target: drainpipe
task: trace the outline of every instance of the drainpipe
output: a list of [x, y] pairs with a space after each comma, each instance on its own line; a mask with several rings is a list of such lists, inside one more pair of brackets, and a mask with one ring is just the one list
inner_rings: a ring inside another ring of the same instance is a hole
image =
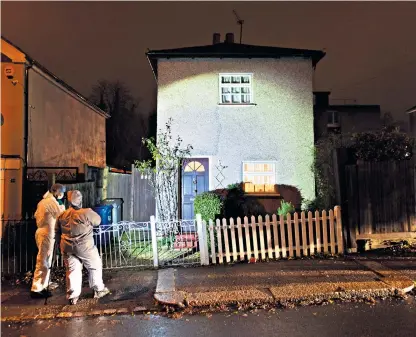
[[[27, 177], [28, 155], [28, 146], [29, 112], [29, 99], [28, 95], [29, 85], [29, 71], [32, 66], [31, 62], [30, 64], [25, 64], [25, 70], [24, 93], [24, 163], [23, 170], [22, 193], [22, 211], [27, 212], [26, 206], [27, 206], [25, 201], [27, 192]], [[23, 216], [26, 214], [22, 214]]]

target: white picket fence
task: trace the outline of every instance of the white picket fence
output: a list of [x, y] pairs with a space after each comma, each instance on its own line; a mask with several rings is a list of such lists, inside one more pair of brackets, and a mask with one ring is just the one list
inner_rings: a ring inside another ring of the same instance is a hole
[[292, 257], [310, 256], [316, 254], [343, 254], [343, 243], [341, 213], [340, 207], [336, 206], [333, 210], [314, 213], [310, 212], [277, 217], [276, 215], [255, 218], [254, 215], [250, 218], [225, 219], [206, 222], [201, 220], [200, 214], [196, 217], [202, 265], [249, 260], [253, 257], [257, 260], [276, 259]]

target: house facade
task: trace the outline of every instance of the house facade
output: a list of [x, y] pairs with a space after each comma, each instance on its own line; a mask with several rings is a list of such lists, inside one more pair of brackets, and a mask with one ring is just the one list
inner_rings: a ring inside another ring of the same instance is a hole
[[213, 45], [167, 50], [149, 51], [147, 55], [157, 80], [157, 127], [162, 130], [168, 120], [172, 117], [172, 133], [182, 138], [185, 145], [193, 145], [192, 158], [183, 164], [181, 179], [181, 218], [193, 218], [193, 197], [201, 192], [225, 187], [229, 184], [244, 182], [246, 193], [267, 197], [279, 197], [279, 185], [291, 186], [299, 191], [303, 198], [312, 200], [315, 196], [315, 183], [312, 171], [314, 136], [313, 117], [313, 92], [312, 83], [314, 68], [325, 53], [319, 51], [245, 45], [234, 43], [233, 35], [228, 33], [225, 42], [219, 42], [219, 34], [214, 34]]
[[334, 105], [330, 103], [330, 92], [314, 92], [314, 118], [315, 140], [316, 141], [332, 133], [337, 133], [350, 134], [359, 132], [363, 132], [379, 130], [383, 125], [381, 114], [380, 105], [339, 104]]
[[108, 114], [91, 104], [78, 92], [53, 74], [9, 41], [2, 37], [1, 44], [1, 64], [2, 68], [1, 87], [1, 186], [0, 215], [5, 218], [20, 218], [25, 212], [28, 200], [33, 198], [29, 186], [40, 185], [43, 192], [52, 175], [64, 180], [77, 180], [77, 176], [84, 173], [85, 164], [99, 168], [104, 168], [106, 164], [105, 137], [105, 124]]

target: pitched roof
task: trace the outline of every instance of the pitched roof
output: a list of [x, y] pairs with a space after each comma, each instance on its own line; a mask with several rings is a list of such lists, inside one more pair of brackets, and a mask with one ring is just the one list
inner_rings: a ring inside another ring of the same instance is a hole
[[316, 67], [317, 63], [325, 56], [325, 52], [318, 50], [314, 50], [287, 48], [267, 46], [261, 46], [233, 43], [228, 43], [224, 42], [215, 44], [202, 46], [189, 47], [173, 49], [155, 50], [149, 50], [146, 54], [156, 75], [157, 73], [157, 59], [162, 58], [238, 58], [271, 58], [294, 57], [301, 57], [313, 59], [312, 60], [313, 67]]
[[411, 107], [410, 109], [406, 110], [406, 113], [411, 113], [416, 112], [416, 106]]
[[55, 75], [42, 65], [34, 59], [30, 57], [27, 53], [3, 36], [0, 38], [6, 42], [24, 55], [25, 59], [32, 65], [36, 66], [38, 68], [43, 72], [49, 76], [56, 82], [75, 95], [78, 99], [86, 104], [99, 114], [105, 116], [103, 117], [109, 118], [110, 116], [109, 114], [101, 109], [91, 102], [71, 86]]

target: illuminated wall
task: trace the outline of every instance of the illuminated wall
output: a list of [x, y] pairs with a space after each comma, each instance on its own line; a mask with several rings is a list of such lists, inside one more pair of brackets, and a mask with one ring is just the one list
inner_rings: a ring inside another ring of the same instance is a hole
[[[17, 156], [24, 159], [24, 64], [2, 63], [1, 64], [1, 113], [3, 116], [3, 123], [0, 128], [1, 138], [1, 154], [8, 156]], [[0, 182], [1, 186], [0, 197], [0, 217], [19, 219], [21, 214], [22, 196], [23, 162], [18, 159], [1, 159], [0, 170]], [[11, 67], [15, 70], [13, 81], [14, 80], [18, 81], [16, 85], [12, 85], [12, 79], [8, 79], [4, 71], [6, 67]]]
[[[169, 117], [173, 118], [173, 134], [183, 137], [183, 144], [192, 144], [194, 156], [208, 156], [210, 160], [210, 189], [215, 188], [216, 165], [219, 159], [228, 167], [224, 172], [225, 177], [224, 185], [242, 181], [242, 161], [273, 160], [277, 161], [277, 183], [291, 185], [300, 189], [303, 197], [309, 199], [315, 197], [314, 178], [311, 168], [313, 160], [313, 105], [312, 82], [313, 71], [311, 60], [290, 58], [292, 59], [216, 59], [180, 59], [158, 60], [158, 112], [157, 117], [158, 129], [163, 128]], [[254, 106], [219, 106], [219, 73], [253, 73]]]
[[84, 162], [91, 166], [105, 167], [106, 160], [105, 143], [105, 118], [97, 113], [90, 107], [76, 99], [72, 94], [38, 70], [32, 68], [29, 72], [29, 97], [30, 111], [28, 156], [29, 166], [47, 166], [60, 167], [64, 166], [79, 167], [82, 173]]

